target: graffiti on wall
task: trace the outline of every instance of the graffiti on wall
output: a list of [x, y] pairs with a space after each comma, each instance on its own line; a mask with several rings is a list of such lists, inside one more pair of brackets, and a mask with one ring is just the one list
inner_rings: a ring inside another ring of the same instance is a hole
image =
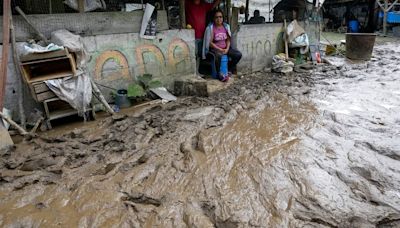
[[193, 68], [190, 53], [190, 49], [188, 45], [184, 40], [175, 37], [167, 46], [164, 53], [162, 49], [154, 44], [142, 44], [127, 50], [133, 50], [133, 53], [123, 53], [117, 50], [110, 50], [102, 51], [95, 59], [94, 79], [100, 81], [113, 81], [119, 79], [123, 79], [132, 80], [134, 76], [141, 75], [147, 73], [157, 76], [168, 75], [179, 73], [189, 72]]
[[273, 55], [275, 54], [277, 47], [277, 42], [279, 35], [281, 31], [281, 24], [269, 24], [268, 26], [264, 25], [253, 25], [248, 27], [244, 26], [239, 31], [237, 35], [237, 45], [238, 49], [242, 52], [243, 57], [241, 61], [238, 66], [240, 71], [247, 72], [252, 72], [256, 71], [261, 70], [265, 67], [271, 64]]
[[[128, 62], [126, 58], [120, 51], [112, 50], [102, 52], [96, 59], [95, 67], [94, 80], [97, 81], [115, 80], [122, 77], [129, 80], [130, 78], [129, 66]], [[113, 63], [113, 67], [108, 68], [107, 65], [111, 65]]]
[[263, 38], [265, 39], [260, 38], [262, 39], [252, 40], [251, 41], [246, 43], [242, 43], [241, 48], [242, 51], [245, 56], [252, 57], [260, 57], [271, 56], [272, 54], [272, 44], [270, 40]]

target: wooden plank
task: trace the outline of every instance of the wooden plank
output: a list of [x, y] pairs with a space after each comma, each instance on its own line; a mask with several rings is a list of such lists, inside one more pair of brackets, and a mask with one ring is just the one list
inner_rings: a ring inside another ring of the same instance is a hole
[[48, 91], [50, 91], [50, 90], [47, 85], [43, 82], [38, 83], [32, 84], [32, 86], [34, 90], [34, 91], [36, 94]]
[[85, 5], [85, 1], [83, 0], [78, 0], [78, 7], [79, 13], [84, 13], [85, 11], [84, 12]]
[[395, 2], [391, 3], [390, 7], [386, 10], [389, 12], [396, 4], [397, 6], [398, 0], [395, 0]]
[[27, 83], [30, 83], [44, 81], [59, 78], [72, 76], [76, 76], [76, 66], [74, 58], [72, 55], [68, 54], [67, 56], [50, 59], [47, 59], [21, 63], [22, 68], [22, 72]]
[[37, 94], [36, 95], [37, 101], [40, 102], [41, 102], [48, 99], [56, 97], [56, 95], [51, 91], [46, 92]]
[[70, 53], [69, 55], [68, 55], [72, 71], [74, 77], [75, 76], [77, 75], [76, 73], [77, 69], [75, 59]]
[[39, 63], [49, 62], [50, 65], [51, 63], [51, 62], [64, 59], [68, 59], [71, 57], [69, 56], [61, 56], [63, 57], [58, 57], [49, 59], [45, 59], [30, 61], [26, 62], [22, 62], [21, 65], [23, 66], [27, 65], [31, 65]]
[[[95, 12], [79, 14], [80, 13], [56, 14], [45, 14], [27, 15], [27, 17], [45, 37], [50, 38], [52, 32], [61, 29], [66, 29], [74, 33], [84, 36], [129, 33], [136, 33], [140, 32], [143, 11], [126, 12]], [[17, 42], [24, 42], [29, 39], [35, 38], [36, 36], [33, 30], [24, 20], [21, 16], [13, 16]], [[166, 10], [158, 11], [157, 20], [157, 31], [169, 30]], [[0, 17], [0, 22], [3, 22], [3, 17]], [[3, 43], [1, 38], [0, 43]]]
[[30, 54], [25, 56], [21, 56], [20, 58], [21, 62], [25, 62], [32, 61], [40, 59], [40, 60], [54, 58], [60, 57], [64, 56], [65, 57], [68, 53], [67, 49], [63, 49], [63, 50], [54, 51], [45, 53], [40, 53]]
[[45, 75], [46, 76], [34, 77], [34, 78], [29, 80], [28, 83], [38, 82], [43, 81], [54, 79], [61, 78], [65, 77], [74, 76], [71, 72], [72, 71], [59, 71], [61, 72], [57, 72]]

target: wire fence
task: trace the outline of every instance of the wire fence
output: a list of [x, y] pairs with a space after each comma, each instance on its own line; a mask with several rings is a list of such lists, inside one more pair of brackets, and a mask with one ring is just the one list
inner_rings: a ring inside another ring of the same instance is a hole
[[[167, 10], [171, 7], [179, 7], [179, 0], [85, 0], [85, 8], [92, 12], [105, 12], [126, 11], [144, 8], [141, 6], [147, 3], [152, 4], [156, 6], [157, 10]], [[11, 0], [12, 12], [14, 15], [18, 14], [15, 9], [16, 6], [18, 6], [27, 14], [49, 14], [72, 13], [78, 13], [77, 0]], [[0, 15], [4, 14], [3, 13], [3, 4], [0, 4]]]

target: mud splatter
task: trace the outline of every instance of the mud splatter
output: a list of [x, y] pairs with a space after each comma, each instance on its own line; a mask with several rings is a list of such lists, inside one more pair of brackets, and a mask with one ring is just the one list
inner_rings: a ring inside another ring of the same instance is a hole
[[285, 227], [395, 227], [400, 225], [400, 142], [400, 107], [400, 74], [398, 70], [400, 50], [396, 43], [377, 46], [373, 59], [365, 63], [350, 63], [335, 61], [335, 66], [322, 66], [311, 72], [284, 76], [270, 73], [257, 73], [236, 81], [229, 89], [205, 98], [187, 97], [166, 105], [156, 105], [141, 113], [104, 119], [94, 127], [86, 127], [57, 136], [45, 136], [0, 152], [0, 225], [6, 227], [49, 227], [53, 226], [72, 227]]

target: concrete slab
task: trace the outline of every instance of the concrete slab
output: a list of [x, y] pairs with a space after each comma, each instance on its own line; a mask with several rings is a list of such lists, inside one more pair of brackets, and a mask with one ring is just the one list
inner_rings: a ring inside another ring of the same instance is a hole
[[207, 92], [210, 96], [213, 93], [226, 89], [231, 85], [233, 84], [235, 79], [234, 78], [230, 78], [229, 81], [225, 82], [222, 82], [218, 80], [214, 79], [206, 79], [207, 87]]
[[0, 123], [0, 149], [1, 149], [5, 148], [14, 144], [7, 130], [3, 125], [3, 123]]
[[192, 75], [190, 75], [175, 81], [174, 88], [174, 94], [178, 96], [208, 96], [218, 91], [226, 89], [235, 82], [233, 77], [227, 82], [222, 82], [218, 80], [210, 78], [204, 79], [200, 77]]

